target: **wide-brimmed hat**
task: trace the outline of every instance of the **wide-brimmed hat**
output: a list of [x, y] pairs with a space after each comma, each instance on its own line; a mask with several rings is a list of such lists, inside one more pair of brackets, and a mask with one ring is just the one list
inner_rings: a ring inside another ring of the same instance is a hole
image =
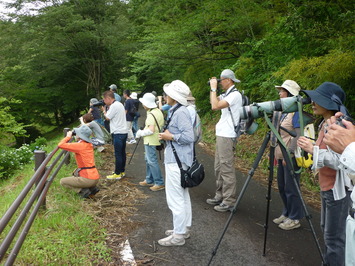
[[226, 70], [223, 70], [220, 76], [221, 80], [223, 78], [227, 78], [233, 80], [235, 82], [240, 83], [240, 80], [236, 79], [235, 75], [233, 71], [229, 69], [224, 69]]
[[192, 95], [191, 90], [187, 98], [187, 101], [195, 101], [195, 99]]
[[96, 104], [100, 102], [96, 99], [98, 98], [91, 98], [90, 101], [91, 104]]
[[183, 81], [179, 80], [174, 80], [167, 86], [165, 86], [163, 87], [164, 91], [168, 96], [176, 101], [181, 104], [186, 106], [187, 104], [187, 98], [190, 92], [190, 90], [189, 88]]
[[77, 128], [74, 128], [73, 132], [74, 130], [76, 134], [80, 139], [81, 139], [87, 142], [91, 143], [90, 137], [92, 133], [92, 131], [88, 126], [84, 125], [81, 126]]
[[136, 92], [132, 92], [130, 96], [132, 99], [137, 99], [137, 95], [138, 96]]
[[275, 88], [280, 90], [282, 88], [286, 90], [292, 94], [294, 96], [298, 95], [301, 89], [300, 87], [295, 81], [291, 80], [285, 80], [281, 86], [275, 86]]
[[156, 108], [157, 106], [156, 102], [155, 101], [155, 96], [151, 93], [145, 93], [142, 98], [139, 98], [139, 100], [142, 104], [148, 108]]
[[342, 88], [338, 85], [332, 82], [324, 82], [318, 87], [314, 90], [303, 90], [304, 93], [311, 98], [311, 100], [327, 110], [340, 111], [344, 114], [348, 114], [348, 112], [343, 104], [346, 98], [345, 93]]

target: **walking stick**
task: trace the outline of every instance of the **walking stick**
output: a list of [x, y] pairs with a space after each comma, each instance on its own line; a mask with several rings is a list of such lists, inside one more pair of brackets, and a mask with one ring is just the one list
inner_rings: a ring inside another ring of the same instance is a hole
[[140, 137], [137, 142], [133, 152], [131, 156], [128, 164], [130, 164], [136, 150], [142, 137]]

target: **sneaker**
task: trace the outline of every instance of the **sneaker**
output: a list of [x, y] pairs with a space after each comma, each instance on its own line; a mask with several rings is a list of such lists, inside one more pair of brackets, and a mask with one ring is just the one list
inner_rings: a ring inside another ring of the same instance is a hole
[[140, 182], [139, 183], [140, 186], [152, 186], [155, 184], [153, 183], [147, 183], [145, 179], [144, 181]]
[[220, 204], [214, 207], [214, 211], [215, 210], [219, 212], [222, 212], [231, 211], [233, 207], [229, 205], [227, 205], [223, 203]]
[[150, 187], [150, 190], [155, 191], [157, 191], [165, 189], [165, 186], [163, 185], [152, 185], [154, 186]]
[[285, 219], [281, 224], [280, 223], [278, 227], [284, 230], [290, 230], [298, 228], [301, 226], [299, 220], [293, 220], [289, 218]]
[[98, 152], [102, 152], [105, 148], [102, 146], [98, 147], [97, 150]]
[[123, 172], [119, 174], [115, 174], [115, 173], [111, 175], [109, 175], [105, 178], [112, 180], [119, 180], [123, 178], [124, 176], [125, 178], [125, 173]]
[[131, 139], [131, 140], [126, 143], [129, 144], [135, 144], [136, 142], [136, 140], [135, 139]]
[[163, 246], [181, 246], [185, 244], [185, 240], [184, 237], [176, 237], [176, 235], [174, 234], [171, 235], [165, 238], [158, 240], [158, 244], [162, 245]]
[[287, 218], [287, 217], [282, 214], [280, 217], [273, 219], [273, 221], [274, 223], [279, 225], [280, 224], [284, 222]]
[[213, 199], [207, 199], [206, 202], [207, 203], [211, 205], [218, 205], [222, 203], [222, 200], [218, 200], [215, 198], [211, 198]]
[[[165, 233], [165, 235], [170, 236], [174, 234], [174, 230], [166, 230]], [[185, 240], [186, 239], [190, 238], [190, 230], [186, 230], [186, 232], [187, 233], [183, 234]]]

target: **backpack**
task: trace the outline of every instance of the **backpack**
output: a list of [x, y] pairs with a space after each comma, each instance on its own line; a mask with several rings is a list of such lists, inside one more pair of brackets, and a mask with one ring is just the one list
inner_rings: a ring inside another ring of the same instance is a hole
[[104, 136], [105, 145], [106, 144], [112, 143], [112, 137], [110, 133], [108, 132], [104, 126], [98, 123], [102, 132]]
[[194, 138], [194, 143], [196, 144], [200, 142], [202, 138], [202, 129], [201, 120], [197, 112], [196, 113], [195, 120], [193, 124]]
[[136, 114], [138, 110], [137, 109], [134, 103], [133, 103], [128, 113], [129, 113], [129, 115], [134, 117]]
[[[294, 154], [295, 154], [295, 158], [298, 166], [304, 168], [308, 168], [313, 164], [312, 155], [307, 153], [304, 150], [302, 155], [302, 150], [301, 148], [297, 146], [297, 147]], [[304, 136], [312, 140], [312, 141], [314, 145], [315, 135], [315, 131], [314, 126], [313, 124], [309, 124], [304, 127]]]
[[[237, 138], [239, 138], [239, 136], [246, 133], [250, 125], [253, 121], [250, 121], [250, 119], [240, 119], [240, 120], [237, 126], [236, 127], [234, 123], [235, 121], [230, 107], [228, 107], [228, 109], [230, 112], [232, 118], [233, 126], [234, 124], [234, 129], [237, 135]], [[242, 100], [242, 106], [246, 106], [250, 104], [250, 100], [249, 99], [244, 93], [244, 91], [240, 91], [234, 87], [231, 91], [228, 92], [225, 97], [229, 95], [232, 92], [237, 91], [241, 94]]]

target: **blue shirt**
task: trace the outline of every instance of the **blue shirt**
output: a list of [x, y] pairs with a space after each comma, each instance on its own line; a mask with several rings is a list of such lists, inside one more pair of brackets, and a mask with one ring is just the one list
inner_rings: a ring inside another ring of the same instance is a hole
[[[170, 114], [174, 113], [168, 126], [169, 132], [174, 135], [174, 139], [173, 144], [181, 163], [186, 164], [189, 168], [192, 164], [193, 160], [193, 150], [194, 134], [191, 120], [189, 110], [184, 106], [182, 106], [173, 113], [174, 110], [177, 106], [177, 104], [170, 109]], [[165, 164], [172, 163], [176, 163], [176, 161], [172, 150], [171, 141], [166, 141], [167, 145], [165, 151]]]

